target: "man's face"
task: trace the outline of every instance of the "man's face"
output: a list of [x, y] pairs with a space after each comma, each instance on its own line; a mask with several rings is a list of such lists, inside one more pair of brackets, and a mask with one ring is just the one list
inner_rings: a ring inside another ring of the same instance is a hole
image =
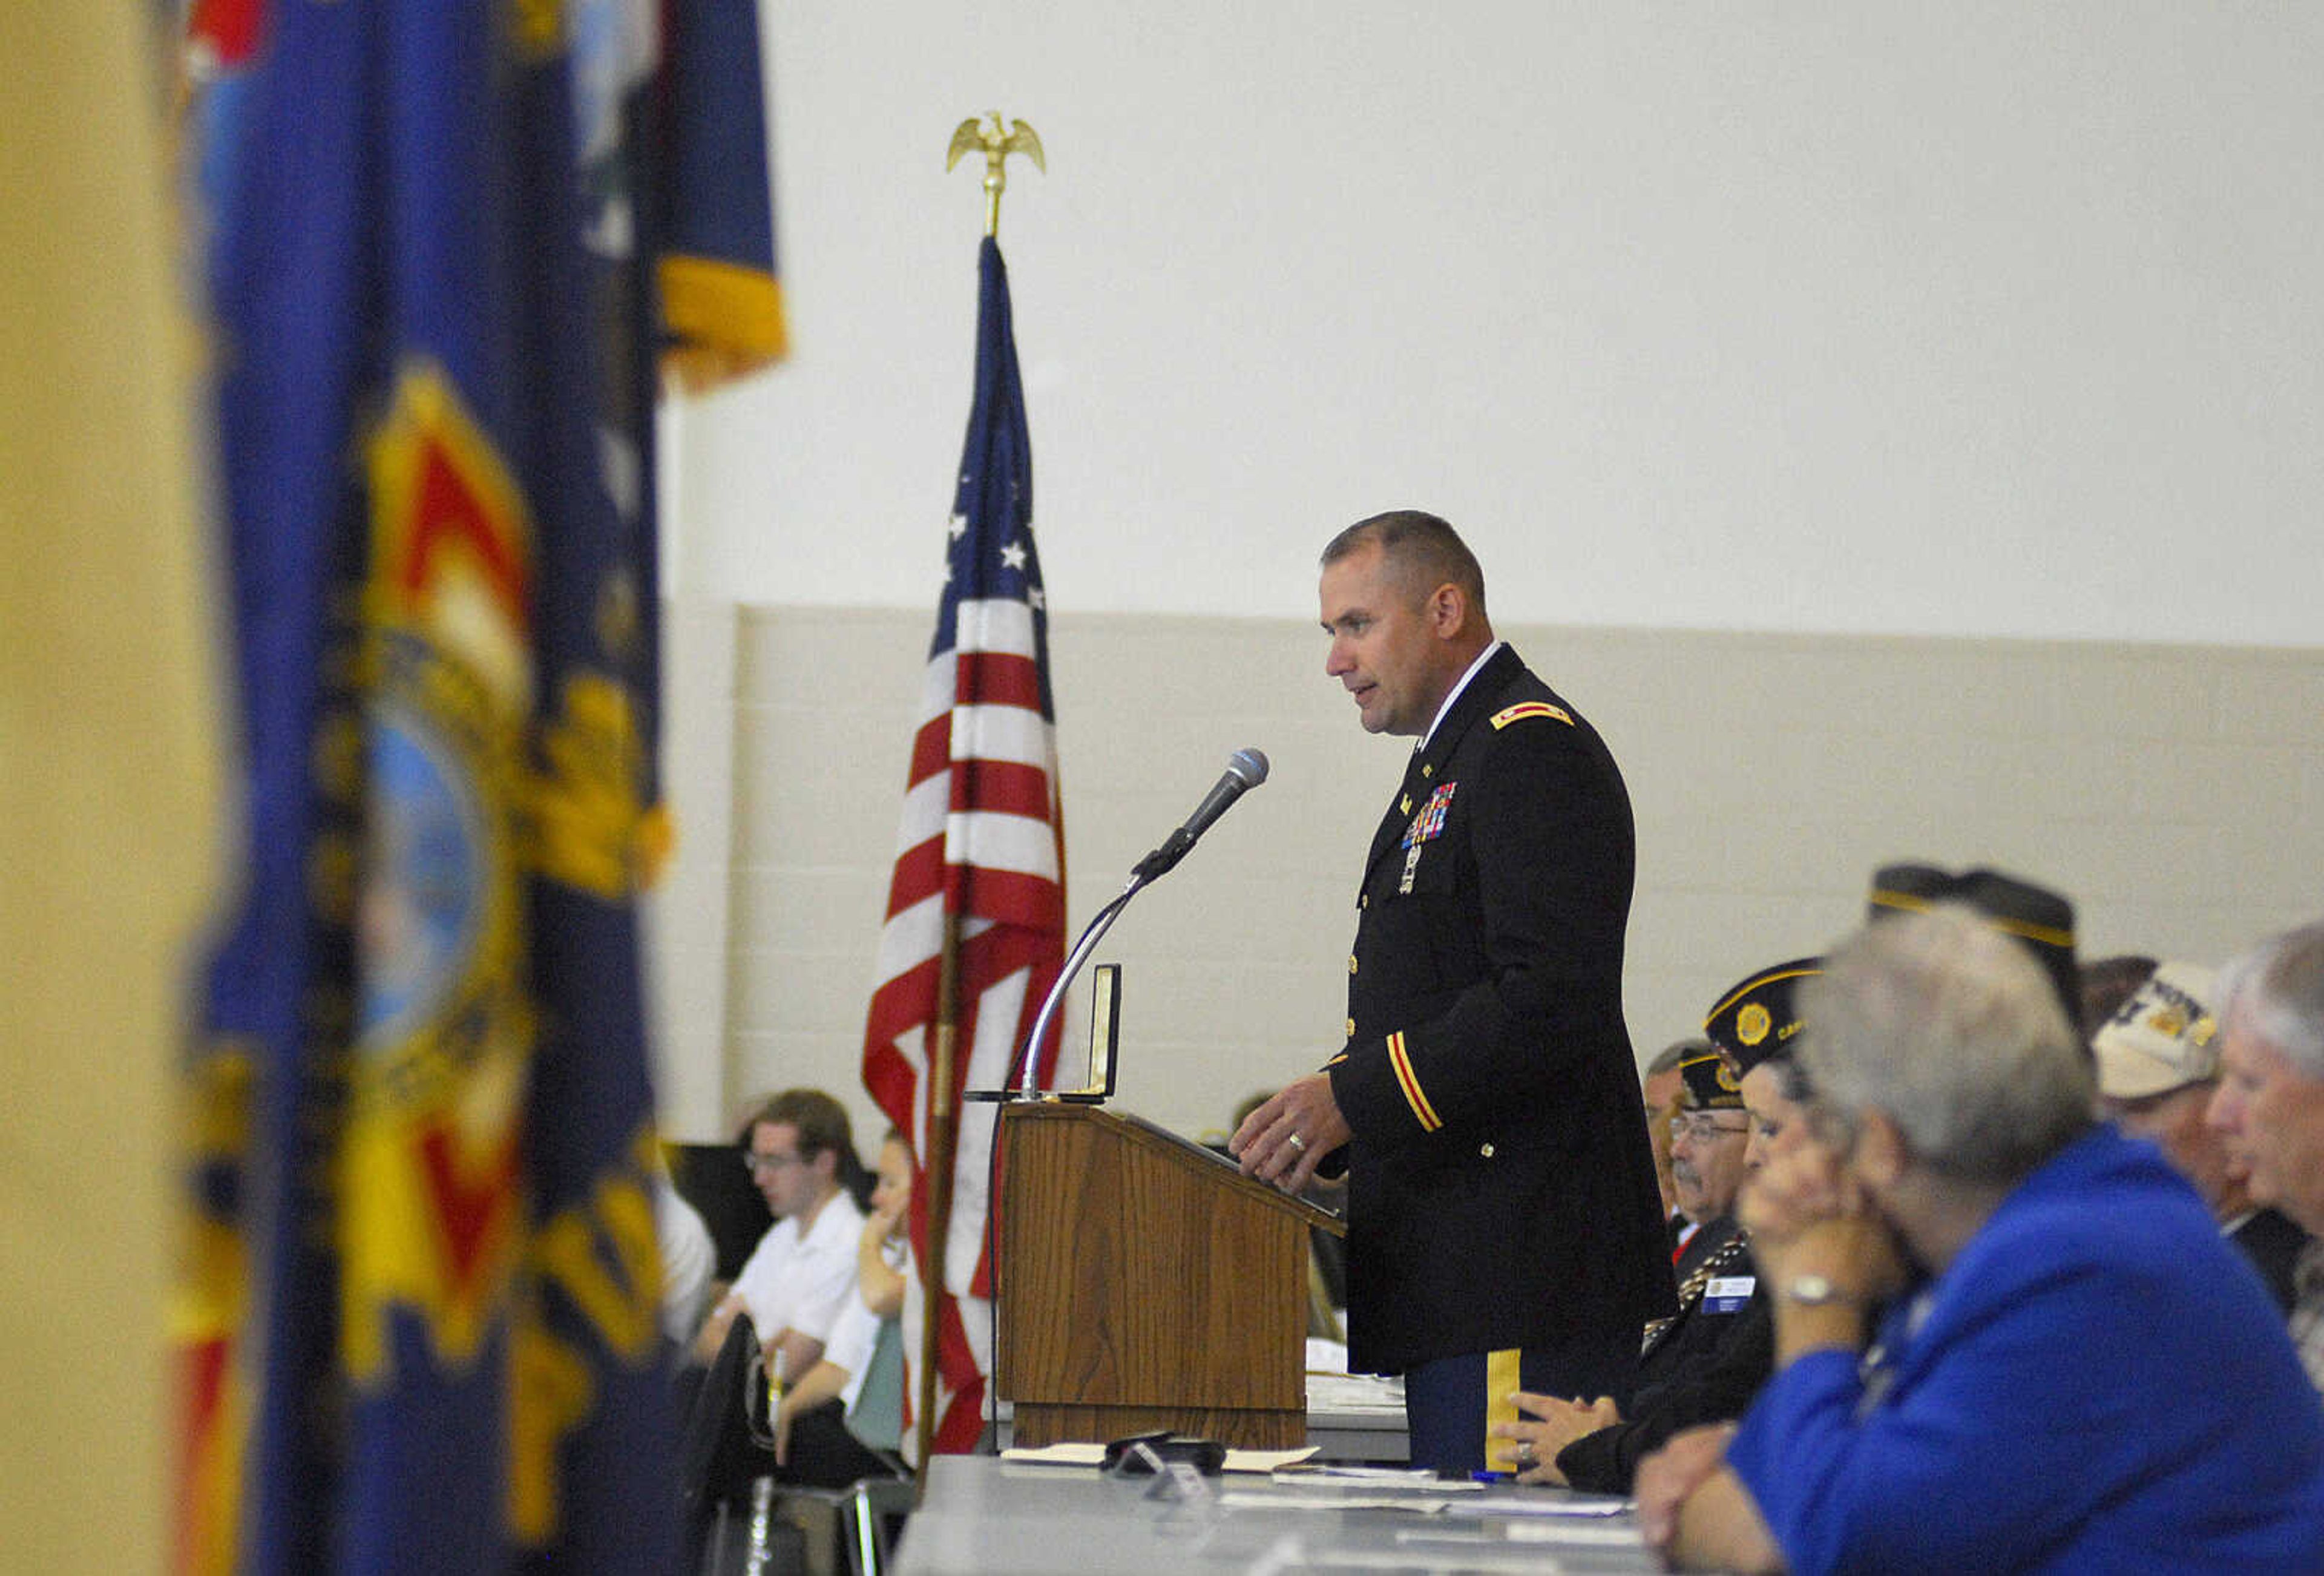
[[2231, 1157], [2249, 1168], [2249, 1190], [2255, 1203], [2276, 1205], [2313, 1234], [2324, 1230], [2324, 1080], [2303, 1078], [2239, 1008], [2225, 1025], [2221, 1044], [2221, 1079], [2209, 1108], [2208, 1121], [2225, 1138]]
[[1744, 1171], [1748, 1129], [1745, 1112], [1735, 1110], [1681, 1111], [1672, 1120], [1672, 1174], [1680, 1210], [1698, 1224], [1730, 1212]]
[[2214, 1081], [2202, 1081], [2157, 1094], [2134, 1099], [2102, 1098], [2101, 1104], [2106, 1115], [2125, 1133], [2155, 1142], [2171, 1164], [2190, 1180], [2216, 1216], [2240, 1212], [2245, 1196], [2246, 1170], [2233, 1157], [2221, 1135], [2208, 1127], [2205, 1115], [2218, 1085]]
[[1446, 674], [1445, 647], [1432, 629], [1426, 592], [1416, 592], [1391, 571], [1379, 544], [1369, 542], [1323, 569], [1319, 589], [1321, 622], [1332, 640], [1325, 669], [1357, 699], [1364, 728], [1372, 733], [1424, 734], [1457, 672]]
[[788, 1122], [761, 1122], [752, 1129], [748, 1160], [754, 1183], [765, 1199], [771, 1213], [779, 1220], [802, 1212], [814, 1203], [818, 1194], [822, 1156], [811, 1162], [801, 1157], [798, 1145], [798, 1129]]
[[1683, 1082], [1682, 1074], [1674, 1066], [1644, 1079], [1641, 1093], [1665, 1213], [1678, 1206], [1671, 1173], [1671, 1147], [1669, 1119], [1674, 1114]]

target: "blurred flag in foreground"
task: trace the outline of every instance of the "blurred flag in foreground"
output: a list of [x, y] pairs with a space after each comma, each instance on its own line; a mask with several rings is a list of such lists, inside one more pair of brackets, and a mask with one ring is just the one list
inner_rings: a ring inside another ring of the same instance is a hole
[[649, 853], [654, 626], [650, 368], [660, 338], [647, 284], [659, 192], [650, 77], [660, 56], [651, 0], [548, 5], [458, 0], [263, 5], [219, 90], [194, 110], [210, 244], [218, 477], [231, 575], [247, 841], [239, 900], [208, 966], [205, 1035], [191, 1068], [196, 1220], [175, 1317], [191, 1388], [181, 1479], [180, 1564], [189, 1570], [666, 1570], [678, 1549], [651, 1197], [652, 1114], [640, 1004], [635, 894]]

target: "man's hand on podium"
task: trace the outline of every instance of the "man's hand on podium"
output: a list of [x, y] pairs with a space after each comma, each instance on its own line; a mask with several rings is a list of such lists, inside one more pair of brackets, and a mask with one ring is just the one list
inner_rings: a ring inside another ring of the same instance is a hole
[[1328, 1075], [1318, 1073], [1296, 1080], [1251, 1112], [1230, 1138], [1229, 1147], [1243, 1172], [1293, 1195], [1306, 1187], [1323, 1157], [1348, 1142], [1353, 1133], [1339, 1111]]

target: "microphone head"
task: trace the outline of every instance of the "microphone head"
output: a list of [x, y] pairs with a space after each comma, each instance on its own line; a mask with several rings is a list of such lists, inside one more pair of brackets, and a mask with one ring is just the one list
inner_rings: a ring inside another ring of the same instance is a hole
[[1254, 747], [1237, 750], [1231, 757], [1227, 770], [1247, 788], [1258, 786], [1266, 781], [1269, 770], [1269, 763], [1265, 754]]

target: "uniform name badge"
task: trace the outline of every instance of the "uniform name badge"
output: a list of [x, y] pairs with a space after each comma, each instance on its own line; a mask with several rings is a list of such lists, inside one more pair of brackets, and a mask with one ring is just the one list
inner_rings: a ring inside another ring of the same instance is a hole
[[1450, 802], [1458, 785], [1453, 782], [1445, 782], [1436, 788], [1408, 827], [1402, 842], [1406, 855], [1398, 889], [1400, 894], [1411, 894], [1422, 850], [1425, 843], [1442, 834]]
[[1756, 1285], [1756, 1276], [1713, 1277], [1705, 1286], [1702, 1307], [1705, 1313], [1729, 1313], [1740, 1311], [1749, 1301]]

